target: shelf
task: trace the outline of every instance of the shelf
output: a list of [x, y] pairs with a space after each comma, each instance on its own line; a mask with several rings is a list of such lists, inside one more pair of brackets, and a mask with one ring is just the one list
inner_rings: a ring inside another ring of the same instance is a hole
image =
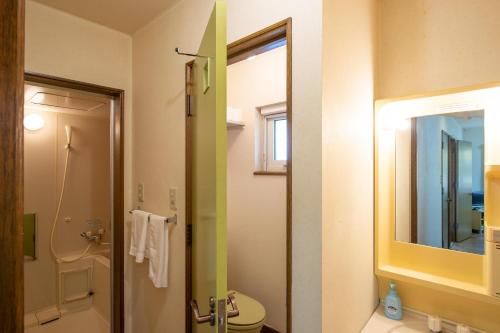
[[485, 165], [485, 173], [487, 178], [500, 178], [500, 165]]
[[245, 126], [245, 124], [243, 122], [239, 121], [227, 120], [227, 128], [241, 128]]
[[404, 268], [390, 265], [383, 265], [378, 268], [376, 273], [378, 276], [414, 284], [438, 290], [442, 292], [446, 292], [465, 297], [497, 305], [500, 304], [500, 298], [493, 297], [487, 293], [485, 286], [476, 284], [469, 283], [458, 280]]

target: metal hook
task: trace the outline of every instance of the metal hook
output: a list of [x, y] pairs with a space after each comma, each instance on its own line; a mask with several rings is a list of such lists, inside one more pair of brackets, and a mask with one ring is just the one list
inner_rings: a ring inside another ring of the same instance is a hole
[[177, 46], [175, 49], [175, 52], [179, 55], [183, 55], [195, 57], [208, 58], [210, 57], [202, 55], [201, 55], [189, 53], [182, 52]]

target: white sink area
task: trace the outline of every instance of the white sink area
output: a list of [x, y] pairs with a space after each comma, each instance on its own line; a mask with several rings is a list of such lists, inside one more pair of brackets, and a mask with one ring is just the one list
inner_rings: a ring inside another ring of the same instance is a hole
[[[429, 331], [427, 323], [427, 314], [422, 313], [409, 309], [404, 309], [403, 319], [400, 321], [392, 320], [384, 316], [383, 308], [380, 304], [366, 325], [360, 333], [428, 333]], [[443, 333], [453, 333], [457, 332], [457, 323], [441, 318], [442, 322]], [[489, 333], [475, 328], [471, 328], [470, 333]]]
[[422, 333], [428, 333], [427, 322], [425, 317], [423, 316], [406, 311], [404, 313], [403, 320], [400, 321], [392, 320], [384, 316], [383, 307], [379, 306], [372, 316], [367, 324], [364, 328], [361, 333]]

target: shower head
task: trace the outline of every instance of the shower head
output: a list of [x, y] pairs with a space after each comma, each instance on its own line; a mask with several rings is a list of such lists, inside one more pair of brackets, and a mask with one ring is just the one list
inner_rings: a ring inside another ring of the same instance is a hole
[[66, 136], [67, 140], [66, 148], [70, 148], [71, 147], [72, 133], [72, 127], [69, 125], [65, 125]]

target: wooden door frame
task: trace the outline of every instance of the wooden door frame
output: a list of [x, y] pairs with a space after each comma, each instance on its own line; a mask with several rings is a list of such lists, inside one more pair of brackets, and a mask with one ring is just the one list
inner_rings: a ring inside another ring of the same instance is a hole
[[[445, 131], [441, 130], [441, 184], [442, 220], [441, 222], [442, 228], [441, 236], [442, 240], [442, 248], [448, 249], [450, 246], [450, 236], [449, 234], [450, 230], [449, 226], [450, 216], [450, 201], [448, 201], [450, 197], [449, 187], [450, 189], [449, 180], [450, 179], [449, 172], [450, 168], [449, 153], [449, 144], [451, 136]], [[446, 156], [447, 163], [446, 168], [443, 161], [443, 156]], [[446, 179], [446, 188], [444, 185], [444, 179]], [[444, 149], [446, 146], [446, 155]], [[444, 202], [446, 201], [446, 207]], [[444, 172], [446, 170], [446, 175]]]
[[411, 199], [410, 210], [411, 217], [410, 222], [410, 242], [417, 244], [418, 242], [418, 183], [417, 179], [418, 167], [417, 142], [417, 118], [411, 118], [411, 158], [411, 166], [410, 195]]
[[448, 223], [448, 240], [449, 244], [456, 242], [457, 220], [457, 193], [456, 189], [457, 177], [457, 162], [458, 164], [457, 155], [457, 140], [453, 136], [449, 135], [448, 148], [448, 174], [449, 178], [448, 183], [448, 187], [449, 196], [451, 200], [449, 204]]
[[23, 141], [24, 68], [24, 1], [12, 0], [1, 0], [0, 5], [0, 128], [0, 259], [1, 264], [0, 275], [0, 333], [22, 333], [24, 329], [23, 264], [23, 193]]
[[[227, 45], [228, 65], [252, 55], [256, 55], [267, 51], [266, 46], [272, 43], [282, 40], [286, 41], [287, 51], [286, 81], [287, 111], [287, 152], [288, 156], [286, 178], [286, 275], [286, 320], [287, 324], [286, 333], [292, 333], [292, 214], [292, 117], [292, 18], [288, 18]], [[194, 62], [190, 61], [186, 65], [185, 73], [186, 77], [185, 98], [186, 111], [185, 116], [186, 146], [185, 150], [186, 176], [186, 238], [185, 261], [186, 286], [185, 295], [185, 319], [186, 333], [192, 333], [192, 316], [190, 306], [190, 302], [192, 298], [192, 216], [191, 169], [192, 137], [190, 119], [190, 108], [191, 104], [190, 91], [191, 70]]]

